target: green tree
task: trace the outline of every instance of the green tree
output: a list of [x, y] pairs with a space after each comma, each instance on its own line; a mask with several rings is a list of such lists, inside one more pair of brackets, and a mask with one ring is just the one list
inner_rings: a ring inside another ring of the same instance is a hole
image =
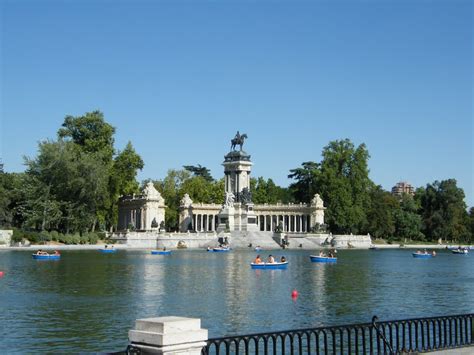
[[469, 227], [469, 218], [467, 212], [467, 207], [464, 201], [465, 196], [462, 188], [457, 187], [457, 183], [455, 179], [447, 179], [449, 180], [436, 181], [432, 184], [428, 184], [425, 189], [416, 190], [421, 207], [424, 233], [430, 241], [437, 241], [439, 238], [452, 240], [454, 242], [460, 242], [470, 239]]
[[143, 169], [144, 163], [141, 157], [137, 154], [130, 141], [129, 141], [123, 151], [119, 152], [114, 158], [109, 179], [109, 192], [110, 196], [109, 203], [110, 207], [106, 210], [106, 214], [100, 216], [100, 222], [114, 227], [118, 221], [118, 200], [121, 195], [128, 195], [140, 192], [139, 184], [136, 179], [137, 171]]
[[295, 200], [299, 202], [309, 203], [316, 193], [320, 192], [318, 184], [320, 177], [320, 164], [310, 161], [302, 163], [302, 168], [291, 169], [288, 177], [297, 181], [291, 184], [290, 184], [289, 188], [293, 195]]
[[418, 241], [426, 239], [425, 237], [421, 230], [422, 230], [422, 222], [421, 217], [418, 213], [419, 208], [411, 195], [403, 194], [400, 200], [400, 208], [396, 210], [394, 215], [395, 221], [395, 234], [398, 239], [405, 240], [414, 240]]
[[[180, 200], [179, 192], [183, 183], [187, 180], [191, 178], [191, 173], [186, 170], [178, 170], [172, 169], [168, 171], [167, 176], [163, 180], [153, 181], [155, 188], [160, 192], [166, 203], [165, 218], [165, 225], [168, 230], [174, 230], [178, 228], [178, 215]], [[142, 185], [146, 184], [146, 180]]]
[[399, 203], [397, 199], [388, 192], [382, 189], [381, 185], [372, 187], [370, 194], [371, 203], [367, 213], [368, 223], [368, 230], [373, 237], [378, 238], [385, 238], [390, 239], [395, 233], [395, 227], [394, 214], [399, 208]]
[[58, 131], [58, 138], [70, 138], [73, 142], [81, 147], [84, 152], [91, 153], [98, 153], [106, 163], [110, 163], [114, 154], [114, 140], [113, 136], [116, 129], [105, 121], [103, 113], [99, 111], [92, 111], [94, 112], [89, 112], [82, 116], [75, 117], [70, 115], [66, 116], [61, 128]]
[[210, 171], [209, 169], [198, 164], [197, 166], [189, 165], [183, 166], [184, 169], [190, 172], [196, 177], [201, 177], [205, 179], [206, 181], [210, 182], [214, 181], [213, 177], [211, 176]]
[[279, 202], [282, 203], [287, 203], [293, 200], [291, 198], [291, 193], [288, 188], [284, 188], [276, 185], [272, 179], [265, 180], [262, 176], [257, 179], [253, 178], [250, 179], [250, 190], [252, 194], [252, 199], [255, 204], [265, 204], [263, 203], [274, 204]]
[[327, 208], [326, 222], [329, 226], [331, 231], [338, 233], [362, 233], [367, 232], [367, 217], [366, 212], [369, 208], [370, 204], [370, 197], [369, 192], [373, 184], [368, 175], [369, 174], [368, 165], [369, 154], [364, 143], [355, 148], [350, 140], [346, 139], [344, 140], [330, 142], [323, 150], [318, 187]]
[[470, 234], [469, 243], [472, 243], [474, 240], [474, 207], [471, 207], [469, 210], [469, 226]]

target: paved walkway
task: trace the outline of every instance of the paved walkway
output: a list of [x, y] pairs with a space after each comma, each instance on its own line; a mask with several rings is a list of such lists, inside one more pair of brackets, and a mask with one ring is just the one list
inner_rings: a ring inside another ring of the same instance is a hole
[[473, 355], [474, 353], [474, 347], [464, 347], [462, 348], [461, 348], [445, 350], [430, 352], [431, 354], [448, 355]]

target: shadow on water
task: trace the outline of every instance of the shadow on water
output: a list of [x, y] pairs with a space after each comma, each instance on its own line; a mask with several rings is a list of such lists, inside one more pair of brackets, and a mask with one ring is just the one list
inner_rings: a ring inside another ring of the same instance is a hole
[[[6, 326], [0, 329], [0, 351], [39, 352], [75, 352], [114, 351], [126, 348], [128, 330], [132, 328], [136, 318], [172, 315], [202, 318], [202, 326], [209, 329], [212, 337], [225, 335], [361, 322], [367, 322], [376, 313], [380, 319], [394, 319], [421, 316], [474, 312], [474, 257], [459, 257], [443, 251], [434, 259], [422, 260], [413, 258], [410, 251], [403, 250], [369, 251], [340, 251], [337, 264], [322, 264], [310, 262], [308, 251], [271, 251], [278, 257], [284, 254], [290, 261], [288, 270], [252, 270], [249, 265], [257, 253], [243, 250], [226, 253], [208, 253], [204, 251], [174, 251], [170, 256], [152, 255], [147, 251], [120, 251], [115, 254], [101, 254], [96, 251], [64, 251], [61, 261], [36, 261], [31, 258], [31, 252], [5, 251], [0, 252], [0, 269], [7, 274], [0, 280], [1, 322]], [[291, 293], [295, 288], [300, 295], [296, 300], [291, 298]]]

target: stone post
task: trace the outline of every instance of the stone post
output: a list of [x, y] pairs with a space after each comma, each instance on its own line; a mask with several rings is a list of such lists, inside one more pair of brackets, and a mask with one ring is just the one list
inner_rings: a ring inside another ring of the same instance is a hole
[[170, 317], [149, 318], [136, 320], [135, 329], [129, 331], [129, 338], [131, 345], [140, 349], [145, 354], [176, 355], [201, 355], [201, 350], [206, 344], [208, 337], [208, 330], [201, 328], [201, 319], [169, 316]]

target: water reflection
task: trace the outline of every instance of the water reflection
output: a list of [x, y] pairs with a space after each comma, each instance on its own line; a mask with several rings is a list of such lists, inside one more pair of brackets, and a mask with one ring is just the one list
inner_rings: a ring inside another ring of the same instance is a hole
[[[309, 327], [321, 325], [367, 322], [374, 313], [382, 319], [474, 312], [474, 257], [460, 258], [444, 252], [429, 260], [412, 259], [410, 251], [391, 250], [378, 252], [362, 251], [343, 251], [336, 265], [311, 263], [307, 251], [284, 251], [290, 265], [287, 270], [252, 270], [249, 264], [255, 257], [254, 251], [233, 251], [229, 253], [208, 253], [204, 251], [175, 251], [169, 256], [155, 256], [146, 251], [121, 251], [115, 254], [100, 254], [94, 251], [66, 251], [59, 262], [45, 262], [32, 260], [29, 252], [0, 252], [0, 268], [7, 273], [0, 281], [0, 321], [6, 327], [0, 327], [0, 351], [39, 352], [87, 352], [120, 350], [126, 347], [128, 330], [133, 327], [135, 319], [154, 316], [177, 315], [202, 318], [202, 326], [209, 329], [211, 336]], [[294, 288], [300, 293], [296, 301], [290, 297]]]

